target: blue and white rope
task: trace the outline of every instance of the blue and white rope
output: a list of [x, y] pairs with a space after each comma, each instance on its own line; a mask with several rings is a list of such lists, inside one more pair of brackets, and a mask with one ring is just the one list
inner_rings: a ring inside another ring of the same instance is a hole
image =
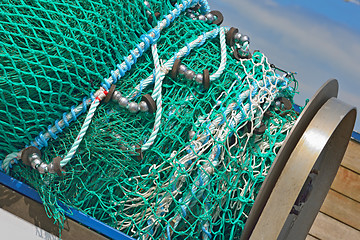
[[66, 155], [60, 162], [60, 166], [62, 167], [66, 165], [72, 158], [76, 152], [76, 151], [84, 137], [94, 115], [94, 113], [100, 103], [101, 99], [97, 97], [92, 103], [90, 107], [89, 111], [86, 117], [82, 127], [75, 141]]
[[[160, 71], [160, 65], [158, 53], [156, 44], [152, 44], [152, 51], [154, 60], [155, 70], [155, 82], [154, 91], [152, 97], [156, 100], [157, 108], [155, 119], [154, 127], [152, 132], [149, 138], [146, 142], [141, 148], [142, 151], [146, 151], [154, 142], [156, 138], [161, 122], [162, 105], [161, 94], [161, 90], [162, 82], [168, 70], [172, 68], [173, 65], [176, 58], [180, 58], [187, 55], [193, 48], [200, 46], [209, 38], [215, 38], [219, 33], [219, 28], [215, 28], [215, 29], [207, 33], [202, 34], [198, 38], [191, 42], [181, 49], [179, 51], [174, 57], [168, 60], [162, 67], [164, 70]], [[225, 28], [220, 28], [221, 57], [221, 63], [219, 69], [210, 77], [214, 80], [220, 77], [223, 72], [225, 68], [226, 62], [226, 51], [225, 32]], [[150, 75], [148, 78], [141, 82], [141, 85], [139, 85], [134, 89], [140, 89], [137, 91], [133, 91], [131, 94], [133, 97], [137, 95], [139, 90], [150, 83], [149, 79], [153, 79], [153, 75]]]
[[111, 75], [108, 79], [104, 79], [103, 87], [108, 90], [112, 84], [116, 83], [125, 73], [126, 71], [130, 70], [132, 64], [136, 62], [137, 58], [141, 56], [143, 52], [144, 52], [153, 44], [158, 40], [160, 36], [160, 32], [165, 28], [169, 26], [171, 22], [172, 22], [179, 16], [181, 12], [185, 11], [185, 10], [194, 6], [198, 3], [201, 2], [200, 4], [204, 5], [203, 10], [205, 11], [209, 11], [209, 7], [206, 0], [188, 0], [190, 1], [183, 0], [181, 4], [175, 4], [175, 9], [169, 11], [169, 14], [164, 16], [162, 21], [158, 21], [156, 28], [149, 30], [147, 34], [143, 34], [140, 38], [142, 41], [140, 44], [136, 45], [136, 48], [132, 50], [130, 55], [124, 58], [124, 62], [117, 65], [117, 68], [114, 72], [113, 70]]
[[[159, 95], [161, 98], [161, 83], [165, 75], [166, 74], [166, 69], [171, 69], [173, 65], [176, 58], [180, 58], [189, 54], [192, 49], [199, 46], [203, 45], [206, 40], [214, 38], [220, 33], [221, 55], [221, 61], [219, 69], [209, 78], [214, 80], [220, 77], [223, 72], [225, 68], [226, 62], [226, 49], [225, 34], [226, 28], [216, 28], [211, 31], [204, 33], [181, 49], [170, 59], [165, 63], [162, 67], [165, 71], [160, 71], [161, 68], [160, 65], [156, 45], [152, 46], [154, 62], [155, 66], [155, 83], [153, 95], [152, 94], [153, 98], [157, 100], [157, 110], [155, 120], [154, 129], [149, 138], [146, 142], [142, 147], [142, 151], [147, 150], [153, 143], [156, 137], [159, 128], [161, 123], [161, 102], [158, 103]], [[152, 79], [154, 78], [154, 73], [146, 79], [142, 81], [141, 87], [144, 88], [152, 83]], [[130, 95], [129, 98], [134, 98], [138, 94], [139, 84], [135, 89]], [[170, 231], [168, 225], [167, 231], [168, 239], [170, 239]], [[163, 202], [167, 199], [165, 195], [160, 201]], [[152, 223], [146, 227], [152, 228]], [[180, 218], [175, 221], [178, 225]], [[186, 211], [184, 208], [183, 211], [186, 216]], [[160, 210], [158, 214], [163, 213]], [[160, 105], [160, 111], [158, 110]], [[159, 202], [159, 206], [162, 204]]]
[[[202, 142], [200, 147], [192, 149], [189, 154], [195, 153], [200, 154], [200, 148], [206, 144], [208, 144], [208, 135], [216, 136], [216, 142], [212, 138], [213, 143], [219, 142], [223, 142], [230, 132], [234, 132], [233, 126], [237, 126], [244, 118], [246, 116], [251, 114], [252, 110], [249, 103], [243, 105], [243, 101], [249, 99], [253, 92], [248, 90], [239, 94], [239, 101], [230, 104], [225, 108], [224, 113], [215, 115], [215, 119], [211, 121], [208, 126], [208, 130], [201, 134], [199, 138], [193, 142]], [[181, 202], [181, 210], [173, 218], [174, 225], [172, 229], [176, 229], [182, 218], [186, 216], [188, 210], [196, 203], [196, 199], [200, 199], [204, 193], [205, 188], [200, 188], [204, 183], [208, 182], [213, 168], [215, 168], [219, 163], [219, 156], [223, 150], [220, 144], [215, 144], [211, 151], [211, 153], [208, 161], [204, 163], [198, 171], [198, 176], [194, 179], [197, 179], [191, 188], [191, 191], [178, 201]], [[266, 94], [270, 95], [272, 100], [276, 98], [278, 92], [287, 88], [289, 81], [285, 78], [269, 78], [264, 75], [264, 81], [257, 82], [259, 87], [268, 87], [267, 82], [268, 80], [272, 87], [279, 91], [273, 92], [269, 91], [265, 92], [255, 91], [255, 95]], [[208, 222], [205, 222], [202, 227], [203, 232], [202, 237], [204, 240], [212, 237], [208, 230]], [[231, 114], [229, 122], [224, 120], [233, 110], [237, 110], [240, 109], [234, 117]], [[167, 239], [171, 239], [170, 234], [169, 224], [167, 227]], [[199, 144], [192, 143], [194, 146]], [[219, 129], [220, 125], [222, 129]]]
[[[109, 90], [112, 84], [116, 83], [125, 73], [131, 69], [131, 67], [144, 52], [148, 49], [150, 45], [157, 41], [160, 36], [160, 32], [178, 17], [180, 13], [200, 2], [201, 6], [201, 11], [208, 12], [209, 8], [208, 4], [206, 0], [188, 0], [190, 1], [183, 0], [181, 4], [176, 4], [174, 9], [169, 11], [169, 13], [163, 20], [158, 22], [157, 26], [141, 36], [140, 39], [143, 41], [136, 45], [136, 48], [130, 51], [130, 55], [124, 58], [124, 62], [117, 65], [117, 69], [111, 72], [111, 76], [103, 81], [102, 86], [105, 90]], [[30, 145], [40, 148], [48, 146], [47, 142], [52, 138], [57, 138], [57, 134], [62, 132], [64, 128], [69, 126], [69, 123], [76, 120], [78, 116], [87, 111], [87, 108], [94, 100], [97, 96], [91, 94], [90, 98], [84, 98], [82, 103], [76, 107], [72, 107], [70, 113], [64, 113], [62, 120], [57, 120], [53, 126], [49, 126], [46, 133], [41, 132]], [[10, 162], [7, 157], [2, 163], [2, 169], [9, 169], [8, 166]], [[14, 160], [19, 159], [20, 150]], [[12, 153], [8, 155], [15, 155]]]
[[223, 72], [225, 68], [227, 59], [226, 45], [225, 34], [227, 32], [227, 28], [223, 27], [221, 27], [220, 30], [220, 38], [221, 56], [221, 62], [219, 67], [217, 71], [211, 75], [210, 76], [210, 81], [214, 81], [214, 80], [218, 79]]
[[141, 149], [142, 151], [146, 151], [154, 142], [157, 136], [158, 131], [161, 124], [162, 106], [162, 80], [164, 79], [165, 75], [164, 71], [160, 71], [160, 63], [158, 54], [157, 49], [157, 44], [153, 44], [152, 47], [152, 52], [154, 61], [155, 69], [155, 83], [154, 90], [152, 96], [153, 98], [156, 102], [157, 108], [155, 117], [155, 121], [153, 130], [149, 138], [146, 142], [146, 143], [142, 145]]
[[19, 154], [19, 152], [14, 152], [9, 154], [8, 154], [2, 162], [1, 164], [1, 168], [0, 170], [2, 170], [6, 173], [8, 173], [10, 168], [11, 168], [11, 161], [16, 160]]
[[[171, 69], [174, 63], [177, 58], [181, 58], [185, 56], [193, 49], [202, 45], [204, 41], [215, 38], [220, 33], [222, 36], [223, 41], [220, 41], [221, 47], [221, 61], [219, 69], [212, 75], [211, 74], [210, 79], [215, 80], [221, 75], [224, 70], [226, 63], [226, 50], [225, 33], [227, 28], [220, 27], [222, 28], [218, 27], [214, 29], [199, 36], [196, 39], [189, 43], [173, 55], [175, 56], [171, 58], [163, 64], [163, 67], [167, 69]], [[153, 83], [154, 74], [151, 74], [139, 84], [135, 87], [133, 91], [127, 96], [131, 101], [139, 94], [140, 90], [144, 89], [148, 86]], [[220, 31], [221, 28], [224, 31]]]

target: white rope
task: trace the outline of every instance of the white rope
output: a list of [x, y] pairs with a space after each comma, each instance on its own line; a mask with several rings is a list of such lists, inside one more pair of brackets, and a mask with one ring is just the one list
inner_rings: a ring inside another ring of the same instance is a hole
[[225, 68], [227, 59], [226, 45], [225, 34], [226, 28], [222, 27], [220, 29], [220, 38], [221, 56], [221, 61], [220, 65], [218, 69], [214, 74], [210, 75], [210, 81], [214, 81], [214, 80], [218, 79], [223, 72]]
[[90, 106], [89, 111], [87, 115], [79, 133], [75, 141], [71, 147], [67, 154], [60, 162], [60, 166], [62, 167], [64, 166], [71, 160], [84, 137], [93, 117], [96, 110], [102, 99], [105, 95], [105, 93], [103, 93], [98, 97], [96, 97]]
[[[159, 128], [161, 124], [162, 102], [161, 86], [166, 73], [171, 69], [175, 61], [175, 57], [171, 58], [165, 63], [160, 65], [159, 57], [157, 50], [157, 45], [153, 44], [151, 48], [153, 56], [155, 68], [155, 83], [154, 90], [152, 96], [156, 101], [157, 109], [155, 117], [155, 121], [153, 130], [149, 138], [146, 142], [141, 148], [142, 151], [147, 151], [154, 142], [156, 138]], [[203, 44], [208, 38], [213, 38], [219, 34], [219, 27], [213, 30], [200, 36], [186, 46], [179, 50], [179, 52], [175, 55], [177, 59], [184, 56], [192, 49], [198, 46]], [[221, 57], [221, 63], [219, 68], [216, 73], [212, 75], [213, 80], [218, 78], [221, 75], [225, 68], [226, 62], [226, 51], [225, 32], [225, 28], [220, 28]], [[152, 74], [139, 85], [135, 87], [135, 91], [131, 93], [129, 98], [133, 97], [138, 94], [140, 88], [144, 88], [152, 82], [154, 75]]]
[[[128, 64], [132, 65], [141, 54], [146, 50], [146, 46], [150, 43], [150, 38], [154, 41], [159, 37], [160, 33], [164, 28], [168, 27], [173, 20], [179, 16], [181, 12], [185, 11], [186, 9], [194, 6], [199, 3], [201, 4], [201, 12], [208, 12], [210, 8], [209, 7], [207, 1], [201, 0], [185, 0], [178, 4], [177, 7], [170, 11], [168, 15], [164, 16], [162, 20], [158, 22], [157, 26], [149, 31], [147, 35], [143, 38], [141, 38], [142, 42], [139, 43], [136, 48], [135, 48], [129, 52], [132, 53], [125, 57], [124, 61], [119, 65], [124, 71], [128, 70]], [[56, 123], [57, 125], [52, 126], [49, 131], [45, 132], [45, 134], [40, 134], [42, 138], [41, 141], [46, 143], [39, 145], [37, 141], [33, 141], [32, 145], [40, 149], [44, 146], [47, 147], [47, 141], [58, 133], [58, 128], [63, 128], [66, 124], [67, 121], [72, 120], [73, 114], [77, 115], [82, 113], [83, 109], [84, 109], [93, 102], [89, 97], [79, 105], [73, 109], [71, 113], [67, 113], [65, 117], [67, 119], [62, 119]], [[116, 69], [111, 76], [107, 79], [105, 79], [106, 85], [110, 86], [110, 85], [114, 83], [113, 75], [117, 77], [120, 75], [120, 70]], [[9, 169], [8, 164], [11, 162], [6, 157], [3, 161], [2, 165], [4, 169]], [[68, 157], [73, 156], [74, 152], [72, 151], [72, 155], [70, 154], [67, 158], [66, 164], [70, 159]], [[102, 89], [101, 86], [98, 91]], [[78, 148], [78, 145], [76, 146], [72, 146]], [[97, 97], [96, 95], [93, 97]]]
[[9, 171], [11, 161], [13, 161], [13, 160], [18, 158], [19, 152], [14, 152], [9, 154], [8, 154], [2, 162], [1, 167], [5, 172], [6, 173], [10, 172]]
[[[219, 28], [216, 28], [204, 34], [200, 35], [194, 40], [182, 48], [176, 53], [174, 55], [176, 56], [171, 58], [163, 64], [161, 65], [167, 69], [171, 69], [176, 59], [177, 58], [181, 58], [185, 56], [188, 52], [197, 47], [202, 45], [205, 40], [215, 38], [219, 33], [220, 32]], [[137, 85], [131, 93], [127, 96], [130, 100], [134, 99], [134, 97], [138, 95], [140, 91], [140, 89], [144, 89], [148, 86], [153, 83], [154, 75], [152, 74], [142, 81], [142, 83]], [[224, 69], [220, 69], [221, 68], [226, 65], [226, 47], [224, 48], [221, 49], [225, 49], [225, 53], [222, 53], [225, 57], [222, 57], [221, 60], [220, 66], [218, 71], [217, 71], [215, 76], [220, 76]], [[223, 38], [225, 39], [225, 34], [226, 28], [221, 27], [220, 29], [223, 29], [223, 34], [224, 34]], [[209, 77], [211, 78], [214, 74]], [[225, 41], [223, 43], [227, 44], [225, 42]], [[215, 79], [215, 77], [212, 78]]]
[[153, 130], [149, 138], [146, 143], [142, 145], [141, 149], [142, 151], [146, 151], [154, 142], [157, 136], [158, 131], [161, 124], [162, 104], [162, 92], [161, 94], [162, 86], [162, 80], [164, 79], [165, 75], [164, 71], [160, 71], [160, 66], [159, 57], [157, 51], [157, 44], [153, 44], [151, 48], [153, 56], [155, 68], [155, 83], [154, 90], [152, 96], [156, 101], [157, 108], [155, 117], [155, 121]]

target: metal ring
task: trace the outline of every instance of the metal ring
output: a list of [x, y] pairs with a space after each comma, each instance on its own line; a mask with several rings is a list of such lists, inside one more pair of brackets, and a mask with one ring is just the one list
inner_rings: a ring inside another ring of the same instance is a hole
[[204, 69], [203, 72], [203, 78], [202, 83], [205, 90], [208, 90], [210, 87], [210, 78], [209, 71], [208, 69]]
[[53, 158], [52, 163], [53, 164], [55, 173], [57, 173], [58, 176], [62, 176], [65, 175], [65, 170], [63, 169], [62, 168], [60, 164], [60, 163], [62, 159], [59, 155], [58, 157]]
[[293, 150], [311, 121], [315, 115], [325, 102], [332, 97], [337, 97], [338, 91], [338, 83], [336, 79], [330, 79], [318, 90], [299, 116], [292, 129], [287, 136], [268, 173], [261, 187], [250, 212], [241, 236], [241, 240], [249, 239], [250, 236], [254, 228], [275, 185], [283, 169]]
[[40, 159], [41, 155], [41, 152], [37, 147], [31, 146], [26, 148], [22, 151], [21, 158], [22, 162], [26, 165], [31, 166], [31, 163], [29, 159], [30, 156], [35, 153], [39, 156]]
[[181, 59], [179, 58], [177, 58], [174, 62], [173, 66], [170, 72], [170, 74], [171, 78], [175, 80], [177, 78], [180, 65], [181, 65]]
[[230, 46], [231, 47], [235, 45], [235, 41], [234, 36], [235, 38], [236, 33], [238, 33], [238, 29], [233, 27], [232, 26], [226, 34], [226, 44]]
[[[324, 200], [337, 171], [342, 159], [349, 141], [355, 123], [356, 113], [356, 108], [345, 103], [335, 98], [331, 98], [322, 106], [311, 121], [292, 152], [275, 185], [252, 233], [250, 239], [304, 239], [308, 232]], [[289, 214], [298, 196], [307, 180], [312, 169], [316, 169], [318, 173], [312, 184], [313, 189], [307, 200], [303, 205], [298, 215], [293, 214]]]
[[116, 87], [116, 85], [114, 84], [112, 84], [108, 92], [108, 93], [103, 101], [103, 103], [108, 103], [111, 99]]
[[141, 101], [147, 102], [146, 103], [148, 107], [148, 112], [151, 114], [157, 111], [157, 106], [154, 100], [151, 96], [150, 94], [145, 94], [144, 96], [143, 94]]
[[222, 13], [220, 11], [214, 10], [213, 11], [209, 12], [213, 15], [217, 17], [212, 23], [219, 26], [222, 24], [224, 18], [223, 17]]

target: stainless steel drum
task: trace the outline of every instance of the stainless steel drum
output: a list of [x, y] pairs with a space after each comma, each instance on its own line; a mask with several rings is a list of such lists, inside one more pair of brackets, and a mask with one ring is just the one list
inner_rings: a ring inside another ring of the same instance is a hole
[[279, 152], [261, 188], [250, 213], [242, 234], [241, 239], [305, 239], [334, 179], [348, 144], [355, 123], [356, 113], [356, 108], [337, 99], [338, 87], [338, 80], [333, 79], [326, 82], [317, 92], [302, 112]]

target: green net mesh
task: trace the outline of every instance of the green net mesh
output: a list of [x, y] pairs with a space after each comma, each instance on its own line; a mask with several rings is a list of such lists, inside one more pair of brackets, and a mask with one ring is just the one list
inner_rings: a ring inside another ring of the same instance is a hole
[[[21, 163], [15, 164], [19, 154], [10, 163], [10, 175], [31, 185], [39, 192], [48, 214], [63, 226], [64, 211], [58, 204], [58, 200], [136, 238], [147, 239], [230, 239], [240, 235], [257, 194], [278, 151], [296, 119], [297, 115], [293, 109], [284, 110], [278, 100], [282, 97], [292, 100], [296, 90], [296, 81], [292, 74], [279, 75], [263, 54], [258, 51], [249, 59], [236, 60], [233, 55], [234, 48], [228, 45], [222, 50], [219, 29], [216, 25], [198, 19], [199, 10], [183, 11], [170, 25], [162, 30], [157, 42], [158, 57], [165, 61], [173, 58], [174, 54], [193, 40], [207, 32], [218, 29], [218, 34], [181, 58], [182, 64], [195, 73], [203, 73], [205, 68], [212, 74], [218, 70], [222, 60], [221, 51], [226, 51], [225, 70], [210, 85], [208, 89], [181, 74], [174, 79], [167, 74], [162, 82], [162, 104], [161, 125], [153, 145], [143, 153], [143, 159], [134, 158], [135, 147], [145, 144], [154, 129], [155, 115], [147, 112], [132, 113], [115, 102], [99, 105], [84, 138], [74, 156], [65, 168], [66, 173], [63, 177], [52, 173], [41, 174], [36, 170]], [[75, 1], [59, 0], [38, 0], [30, 1], [20, 0], [16, 1], [0, 1], [0, 32], [0, 159], [4, 159], [11, 153], [18, 152], [37, 141], [57, 120], [64, 118], [63, 113], [70, 113], [103, 84], [103, 77], [107, 78], [141, 41], [140, 37], [158, 25], [157, 21], [180, 5], [174, 5], [175, 1], [79, 0]], [[51, 163], [53, 158], [66, 155], [75, 140], [85, 119], [83, 113], [43, 146], [41, 159], [46, 163]], [[154, 71], [154, 59], [150, 49], [142, 54], [134, 65], [116, 84], [116, 90], [127, 96]], [[155, 86], [151, 83], [142, 89], [132, 101], [139, 103], [143, 95], [152, 94]]]

